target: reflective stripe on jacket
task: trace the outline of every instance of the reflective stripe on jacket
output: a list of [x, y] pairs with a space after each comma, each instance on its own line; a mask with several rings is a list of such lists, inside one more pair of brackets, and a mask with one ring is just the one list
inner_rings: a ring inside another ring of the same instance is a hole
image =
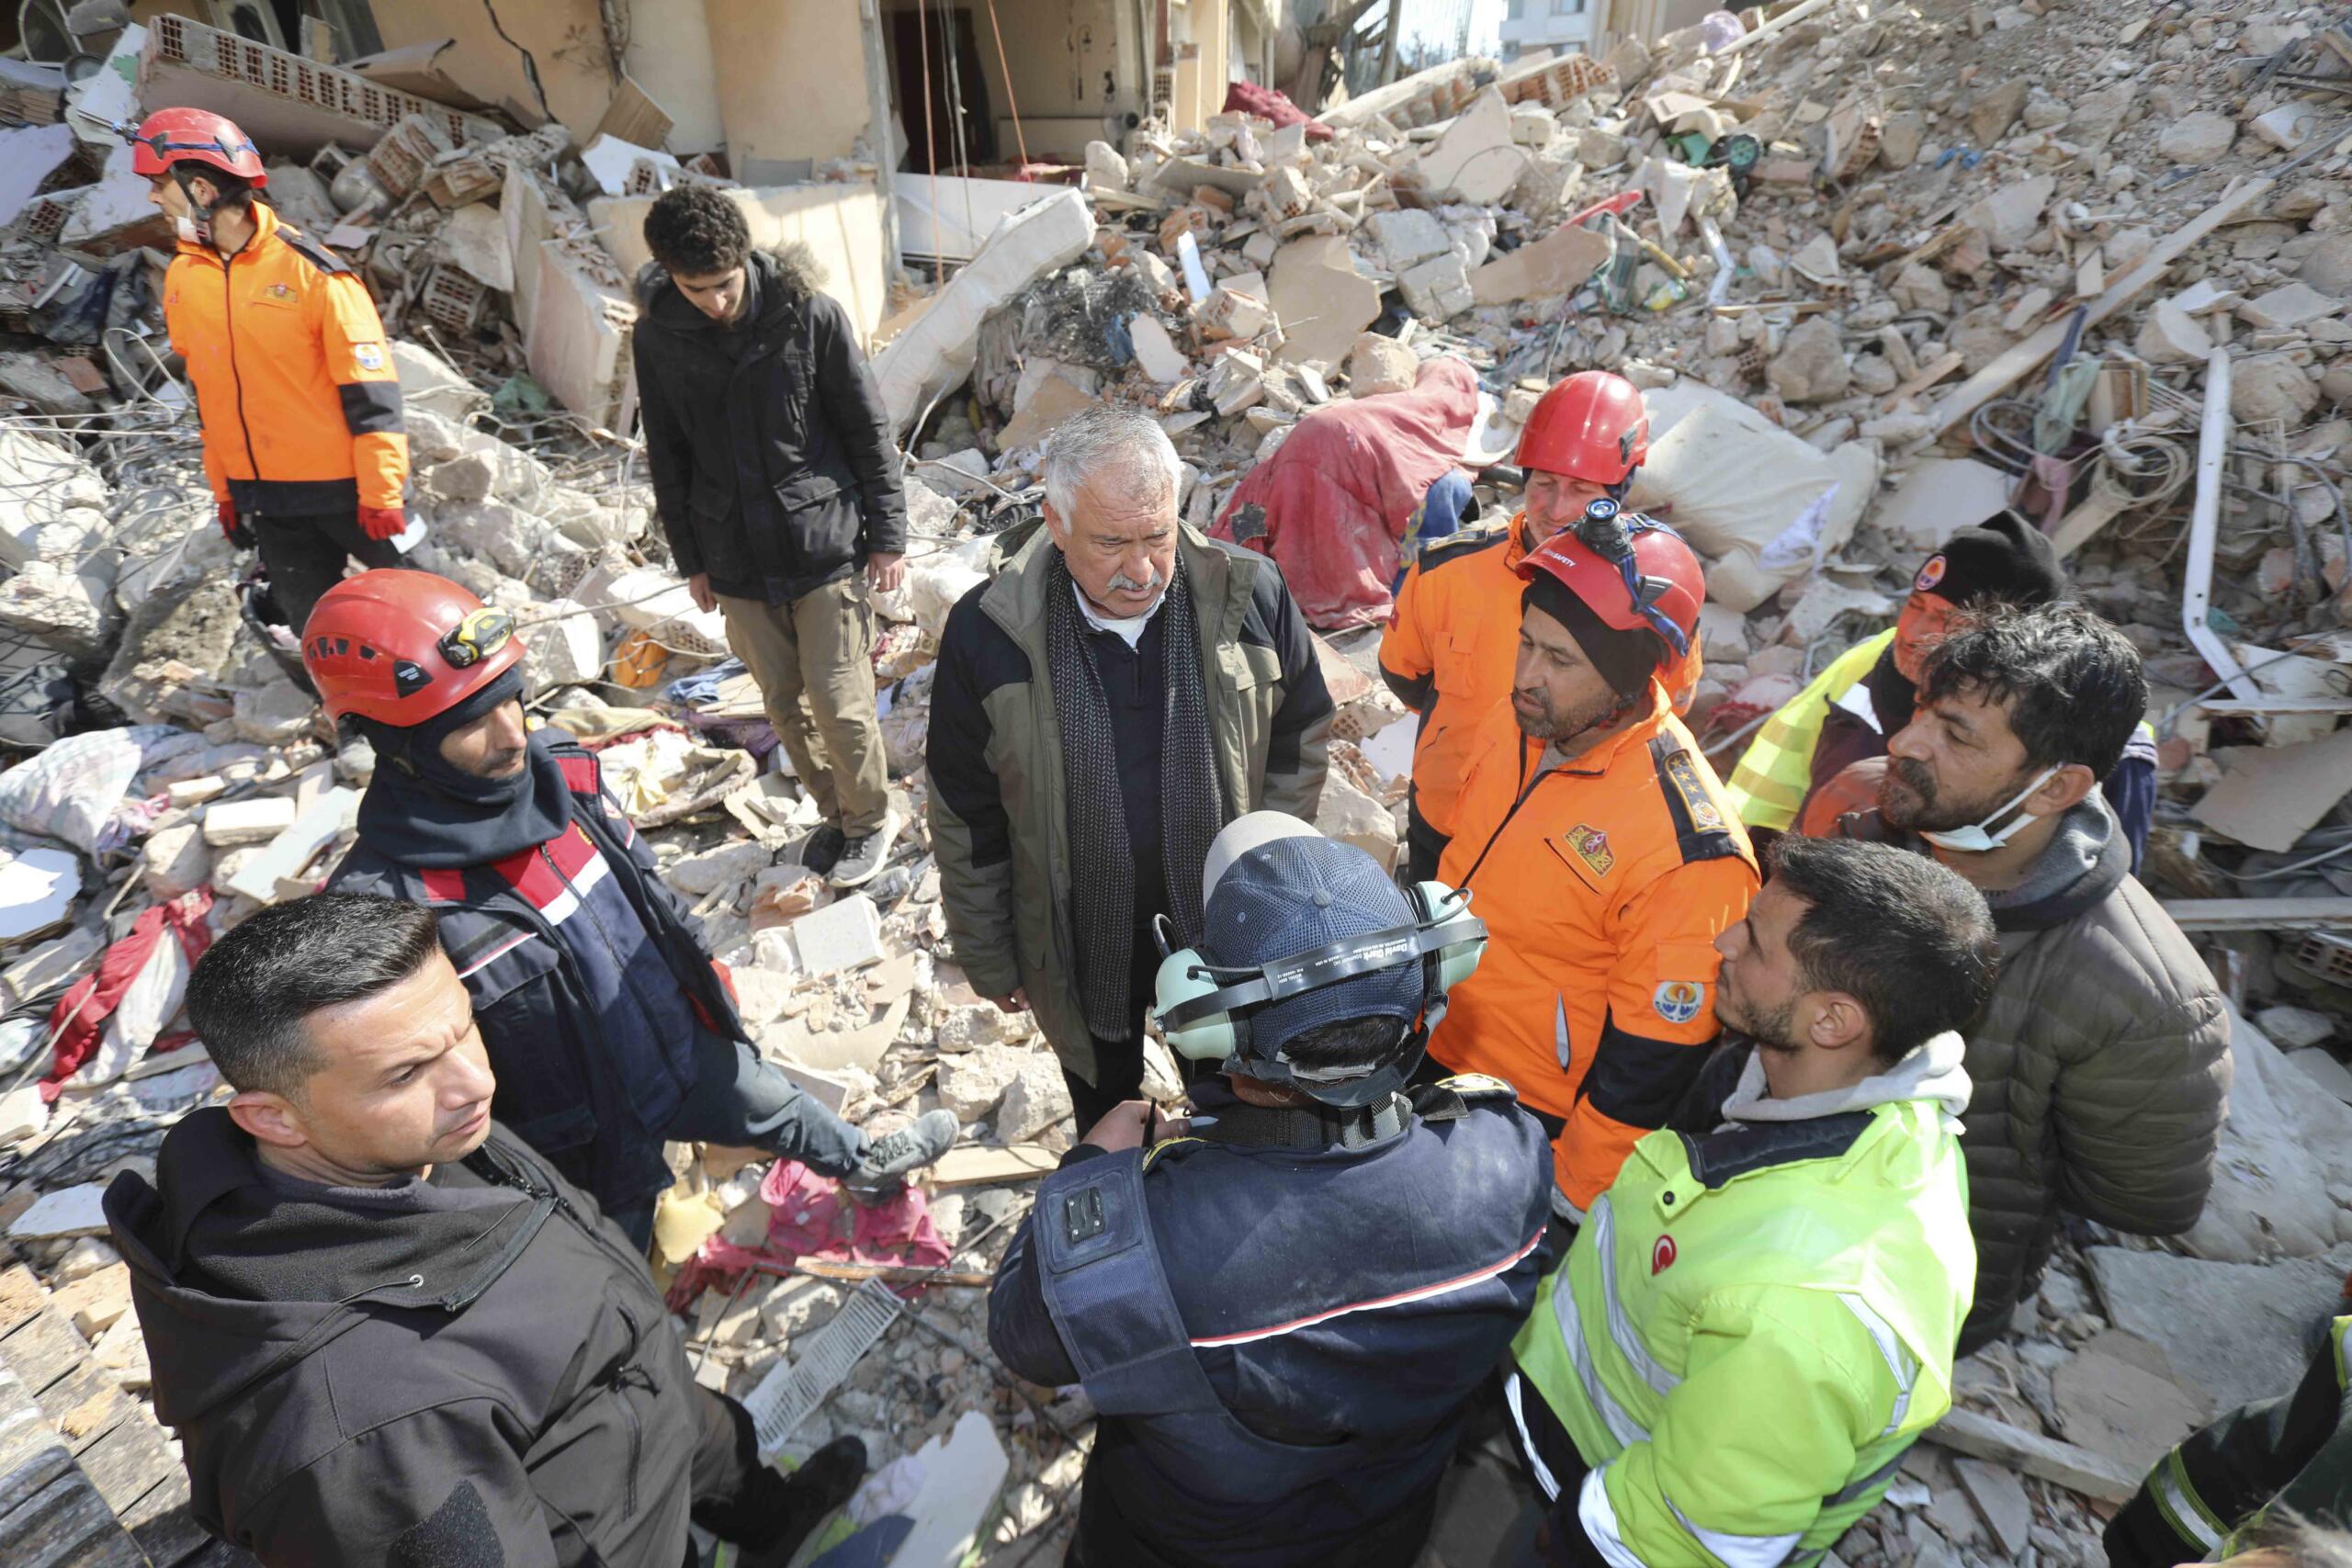
[[1759, 882], [1750, 848], [1711, 769], [1654, 679], [1652, 715], [1581, 758], [1540, 773], [1544, 744], [1522, 738], [1509, 703], [1497, 704], [1487, 717], [1463, 786], [1439, 880], [1467, 888], [1490, 941], [1476, 974], [1451, 992], [1449, 1010], [1430, 1041], [1430, 1055], [1455, 1071], [1487, 1073], [1512, 1083], [1523, 1101], [1567, 1124], [1555, 1143], [1555, 1178], [1567, 1201], [1581, 1209], [1606, 1187], [1642, 1133], [1661, 1125], [1697, 1072], [1704, 1044], [1714, 1038], [1715, 936], [1742, 919]]
[[233, 499], [241, 511], [288, 515], [401, 506], [409, 464], [400, 385], [378, 312], [359, 277], [339, 258], [257, 201], [251, 209], [257, 232], [235, 256], [226, 259], [209, 246], [182, 243], [166, 276], [164, 313], [172, 345], [185, 358], [202, 423], [205, 470], [216, 499]]
[[2187, 1561], [2220, 1561], [2251, 1549], [2239, 1539], [2263, 1516], [2290, 1511], [2308, 1518], [2339, 1520], [2352, 1506], [2352, 1391], [2346, 1366], [2352, 1362], [2352, 1316], [2338, 1316], [2294, 1390], [2232, 1411], [2183, 1441], [2153, 1468], [2138, 1493], [2109, 1524], [2103, 1538], [2111, 1568], [2165, 1568]]
[[1813, 758], [1825, 719], [1831, 706], [1871, 671], [1896, 633], [1892, 626], [1838, 657], [1793, 698], [1769, 716], [1736, 767], [1725, 788], [1726, 798], [1747, 827], [1788, 830], [1813, 784]]
[[1382, 638], [1378, 658], [1386, 684], [1420, 718], [1412, 763], [1412, 809], [1441, 834], [1450, 832], [1461, 781], [1482, 717], [1511, 691], [1524, 585], [1514, 570], [1525, 553], [1523, 512], [1504, 527], [1480, 530], [1430, 545], [1408, 571], [1396, 596], [1394, 618]]
[[[1599, 1560], [1662, 1568], [1757, 1568], [1815, 1562], [1881, 1497], [1911, 1442], [1949, 1409], [1951, 1355], [1975, 1270], [1965, 1211], [1966, 1177], [1953, 1128], [1935, 1098], [1905, 1098], [1802, 1121], [1733, 1122], [1710, 1134], [1657, 1132], [1639, 1142], [1613, 1187], [1596, 1201], [1566, 1264], [1544, 1280], [1535, 1311], [1512, 1345], [1517, 1371], [1506, 1392], [1542, 1484], [1557, 1497], [1554, 1534], [1579, 1528]], [[1957, 1037], [1941, 1047], [1957, 1061]]]

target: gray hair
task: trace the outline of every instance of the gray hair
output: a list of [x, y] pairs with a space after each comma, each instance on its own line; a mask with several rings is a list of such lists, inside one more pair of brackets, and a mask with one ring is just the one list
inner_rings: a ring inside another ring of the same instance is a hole
[[2340, 1529], [2327, 1528], [2289, 1508], [2271, 1509], [2259, 1523], [2245, 1531], [2235, 1543], [2254, 1556], [2269, 1551], [2286, 1568], [2352, 1568], [2352, 1537]]
[[1159, 419], [1136, 408], [1099, 405], [1076, 413], [1052, 433], [1044, 448], [1043, 477], [1048, 501], [1067, 525], [1080, 488], [1097, 475], [1110, 475], [1125, 482], [1120, 493], [1138, 499], [1156, 499], [1163, 493], [1174, 497], [1180, 490], [1182, 464]]

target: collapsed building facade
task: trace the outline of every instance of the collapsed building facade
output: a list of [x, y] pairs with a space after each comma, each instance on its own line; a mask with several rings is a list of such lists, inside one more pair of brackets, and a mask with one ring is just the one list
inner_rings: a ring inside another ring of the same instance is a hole
[[[972, 1135], [887, 1225], [746, 1151], [682, 1148], [656, 1242], [704, 1377], [771, 1412], [789, 1454], [853, 1430], [994, 1564], [1052, 1560], [1088, 1438], [1084, 1394], [1021, 1386], [989, 1361], [980, 1284], [1074, 1127], [1053, 1055], [957, 973], [920, 831], [873, 886], [838, 898], [792, 858], [813, 817], [722, 634], [672, 570], [633, 432], [628, 341], [646, 208], [678, 180], [724, 185], [763, 244], [808, 243], [868, 345], [907, 455], [914, 546], [876, 657], [899, 808], [920, 822], [930, 672], [945, 613], [1036, 504], [1040, 444], [1073, 412], [1107, 399], [1156, 410], [1182, 455], [1185, 519], [1274, 556], [1317, 627], [1340, 717], [1321, 827], [1393, 859], [1413, 729], [1372, 666], [1413, 503], [1437, 475], [1460, 469], [1508, 516], [1514, 435], [1543, 389], [1575, 368], [1615, 369], [1645, 389], [1653, 450], [1631, 499], [1681, 529], [1709, 566], [1695, 729], [1725, 773], [1761, 718], [1898, 609], [1916, 564], [1951, 531], [2016, 505], [2050, 531], [2081, 597], [2122, 626], [2147, 660], [2164, 792], [2143, 876], [2200, 947], [2235, 1010], [2236, 1085], [2212, 1201], [2195, 1231], [2161, 1246], [2078, 1226], [2011, 1338], [1960, 1364], [1957, 1408], [1838, 1553], [1843, 1562], [2097, 1562], [2099, 1521], [2190, 1426], [2293, 1380], [2296, 1323], [2333, 1300], [2352, 1257], [2352, 36], [2331, 6], [2233, 0], [2143, 12], [2058, 0], [1805, 0], [1610, 39], [1602, 53], [1453, 62], [1317, 111], [1230, 91], [1276, 79], [1281, 18], [1259, 4], [749, 6], [707, 0], [622, 28], [616, 6], [334, 4], [292, 28], [276, 7], [132, 8], [66, 40], [88, 68], [0, 60], [0, 1410], [34, 1412], [0, 1452], [0, 1539], [36, 1503], [90, 1546], [164, 1562], [231, 1560], [196, 1531], [95, 1195], [220, 1086], [178, 1006], [208, 933], [321, 883], [349, 840], [358, 791], [266, 631], [239, 613], [238, 560], [213, 526], [187, 394], [166, 357], [154, 302], [170, 241], [112, 128], [169, 102], [231, 114], [270, 157], [272, 202], [363, 271], [395, 340], [425, 540], [409, 556], [518, 615], [535, 715], [586, 739], [729, 965], [763, 1050], [842, 1112], [875, 1128], [944, 1105]], [[1270, 486], [1294, 440], [1318, 488]]]

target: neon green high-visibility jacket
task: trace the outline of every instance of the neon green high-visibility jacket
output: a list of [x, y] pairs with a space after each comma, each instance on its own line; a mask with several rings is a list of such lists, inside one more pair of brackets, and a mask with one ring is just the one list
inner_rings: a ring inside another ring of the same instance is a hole
[[1786, 830], [1792, 826], [1812, 784], [1813, 757], [1829, 708], [1872, 669], [1894, 638], [1895, 628], [1891, 626], [1839, 655], [1795, 696], [1768, 717], [1724, 785], [1728, 798], [1741, 820], [1750, 827]]
[[1551, 1529], [1572, 1560], [1627, 1568], [1758, 1568], [1814, 1562], [1882, 1496], [1910, 1443], [1949, 1409], [1952, 1351], [1970, 1302], [1976, 1266], [1955, 1119], [1970, 1096], [1960, 1036], [1941, 1034], [1880, 1075], [1845, 1090], [1780, 1102], [1766, 1098], [1760, 1066], [1750, 1056], [1713, 1134], [1655, 1133], [1639, 1141], [1613, 1185], [1596, 1203], [1566, 1261], [1544, 1282], [1533, 1314], [1515, 1340], [1508, 1395], [1537, 1480], [1555, 1500]]

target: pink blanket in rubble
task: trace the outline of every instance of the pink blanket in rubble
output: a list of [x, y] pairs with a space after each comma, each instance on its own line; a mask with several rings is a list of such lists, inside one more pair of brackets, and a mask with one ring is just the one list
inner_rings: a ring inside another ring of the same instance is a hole
[[1247, 473], [1212, 529], [1213, 535], [1269, 555], [1279, 564], [1307, 623], [1326, 632], [1386, 621], [1401, 538], [1430, 484], [1459, 462], [1478, 410], [1477, 380], [1466, 362], [1442, 356], [1423, 364], [1413, 391], [1341, 400], [1303, 417], [1271, 458]]

